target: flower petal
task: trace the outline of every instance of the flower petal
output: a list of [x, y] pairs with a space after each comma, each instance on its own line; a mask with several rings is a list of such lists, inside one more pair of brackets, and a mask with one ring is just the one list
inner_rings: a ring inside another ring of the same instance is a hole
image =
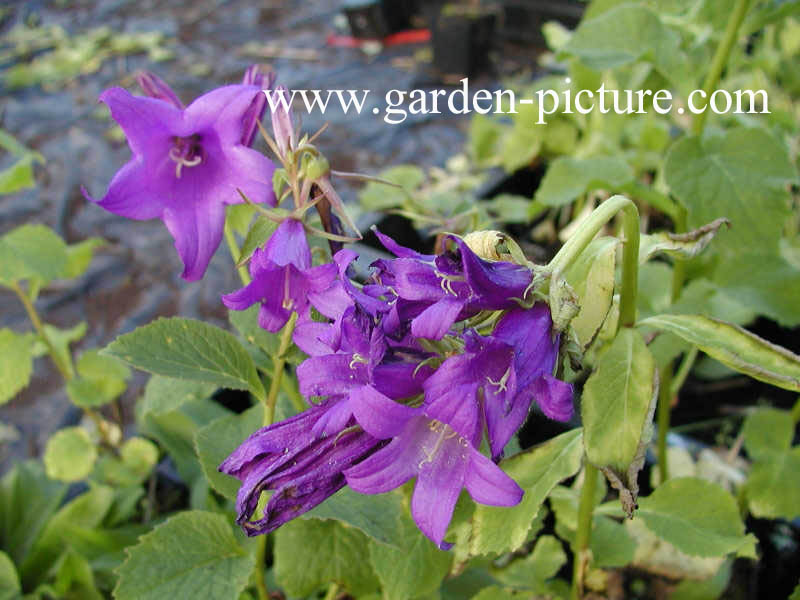
[[406, 426], [409, 420], [420, 414], [420, 409], [414, 409], [398, 403], [385, 396], [370, 386], [363, 386], [353, 390], [350, 394], [350, 405], [357, 422], [371, 435], [379, 439], [386, 439], [394, 437], [400, 434]]
[[523, 496], [524, 492], [517, 483], [488, 458], [473, 449], [470, 457], [469, 466], [466, 472], [465, 487], [475, 502], [493, 506], [513, 506], [519, 503]]
[[344, 471], [347, 483], [354, 490], [364, 494], [376, 494], [388, 492], [404, 484], [416, 474], [416, 465], [419, 460], [419, 451], [408, 439], [396, 438], [386, 446], [362, 462]]
[[441, 339], [449, 330], [458, 317], [459, 314], [464, 307], [464, 302], [458, 298], [447, 296], [427, 308], [411, 321], [411, 331], [414, 336], [436, 340]]
[[83, 190], [85, 197], [112, 213], [136, 220], [146, 220], [161, 217], [163, 210], [163, 199], [152, 189], [148, 175], [148, 171], [141, 157], [132, 160], [122, 167], [111, 180], [108, 190], [103, 198], [99, 200], [94, 200]]
[[432, 461], [422, 462], [411, 502], [411, 511], [413, 519], [421, 531], [442, 549], [447, 549], [450, 545], [444, 545], [443, 540], [452, 517], [455, 505], [463, 485], [468, 463], [468, 449], [455, 438], [445, 441]]
[[182, 112], [169, 102], [152, 98], [135, 96], [120, 87], [113, 87], [102, 93], [98, 99], [109, 107], [113, 119], [119, 124], [126, 136], [131, 151], [137, 155], [166, 157], [170, 147], [170, 136], [178, 135], [182, 125]]
[[221, 147], [240, 144], [245, 126], [244, 119], [256, 95], [262, 92], [256, 86], [234, 85], [227, 85], [213, 90], [197, 98], [184, 111], [182, 131], [176, 134], [183, 136], [195, 134], [217, 138]]
[[200, 280], [204, 274], [210, 260], [220, 243], [225, 219], [225, 207], [220, 203], [210, 201], [199, 204], [168, 208], [164, 210], [163, 216], [164, 222], [174, 239], [176, 249], [184, 265], [183, 278], [189, 281]]
[[532, 386], [533, 396], [543, 413], [550, 418], [558, 421], [565, 422], [571, 419], [573, 411], [573, 402], [572, 404], [573, 390], [572, 385], [559, 380], [548, 374], [541, 377], [534, 382]]

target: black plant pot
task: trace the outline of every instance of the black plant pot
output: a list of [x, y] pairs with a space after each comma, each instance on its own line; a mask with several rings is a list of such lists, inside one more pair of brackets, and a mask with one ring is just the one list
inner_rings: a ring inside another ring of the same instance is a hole
[[502, 38], [510, 40], [544, 45], [544, 39], [541, 32], [542, 25], [549, 21], [557, 21], [569, 28], [576, 28], [584, 12], [585, 4], [579, 0], [502, 0], [502, 14], [498, 33]]
[[449, 5], [445, 5], [432, 27], [433, 41], [434, 65], [439, 72], [446, 75], [472, 76], [488, 68], [490, 64], [489, 53], [493, 43], [496, 19], [496, 15], [493, 11]]
[[412, 15], [416, 10], [416, 3], [399, 0], [346, 0], [343, 10], [348, 19], [352, 36], [361, 39], [381, 39], [391, 34], [409, 28]]

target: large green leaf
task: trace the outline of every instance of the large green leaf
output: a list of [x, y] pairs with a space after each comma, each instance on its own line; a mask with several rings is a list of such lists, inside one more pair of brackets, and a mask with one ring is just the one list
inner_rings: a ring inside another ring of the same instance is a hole
[[755, 463], [750, 472], [745, 488], [745, 492], [750, 512], [756, 517], [773, 519], [780, 518], [791, 520], [800, 516], [800, 445], [791, 449], [773, 453], [768, 457]]
[[95, 528], [99, 526], [110, 509], [114, 499], [114, 493], [111, 488], [104, 486], [95, 486], [71, 501], [59, 510], [48, 523], [41, 535], [32, 548], [29, 555], [21, 566], [20, 572], [26, 587], [33, 587], [45, 579], [64, 552], [68, 550], [77, 530]]
[[[727, 256], [756, 253], [768, 249], [776, 249], [784, 225], [791, 214], [787, 184], [796, 179], [796, 174], [783, 145], [762, 128], [743, 128], [729, 131], [722, 136], [703, 140], [696, 137], [683, 137], [670, 148], [665, 165], [665, 176], [668, 184], [688, 210], [688, 223], [690, 227], [699, 227], [720, 217], [730, 219], [731, 229], [720, 236], [713, 246], [722, 250]], [[740, 276], [750, 276], [739, 269]]]
[[191, 381], [155, 375], [150, 378], [145, 388], [145, 394], [137, 406], [137, 411], [143, 415], [148, 413], [157, 414], [162, 414], [176, 409], [188, 402], [206, 399], [215, 391], [216, 385], [199, 381]]
[[258, 398], [263, 398], [265, 393], [254, 364], [250, 356], [233, 335], [217, 327], [198, 321], [176, 317], [159, 319], [118, 338], [107, 347], [104, 352], [121, 359], [135, 367], [158, 375], [204, 382], [235, 389], [249, 390]]
[[231, 414], [223, 417], [197, 430], [194, 440], [197, 454], [202, 468], [211, 486], [218, 492], [230, 499], [235, 500], [241, 483], [238, 479], [218, 471], [219, 465], [240, 445], [253, 433], [263, 425], [263, 405], [259, 404], [240, 414]]
[[657, 373], [654, 360], [639, 332], [631, 328], [622, 328], [610, 346], [599, 357], [596, 368], [585, 384], [581, 403], [584, 432], [584, 441], [588, 459], [597, 466], [603, 469], [613, 485], [619, 489], [625, 509], [630, 511], [638, 493], [637, 474], [643, 464], [645, 444], [649, 441], [652, 419], [657, 393]]
[[559, 157], [551, 163], [535, 195], [534, 199], [548, 206], [561, 206], [569, 203], [585, 193], [597, 189], [603, 189], [610, 192], [619, 191], [621, 187], [633, 180], [634, 174], [630, 166], [622, 159], [611, 157], [583, 158]]
[[0, 483], [0, 547], [4, 548], [16, 564], [21, 564], [23, 560], [41, 533], [44, 527], [60, 504], [68, 488], [65, 484], [50, 479], [45, 475], [43, 466], [39, 463], [30, 461], [17, 464], [5, 475]]
[[436, 591], [441, 585], [442, 581], [449, 571], [452, 560], [452, 555], [439, 549], [421, 533], [405, 511], [398, 511], [391, 515], [387, 515], [386, 520], [394, 519], [399, 533], [395, 539], [396, 547], [371, 542], [369, 550], [370, 561], [382, 585], [384, 600], [403, 600], [417, 597]]
[[36, 278], [44, 283], [63, 276], [68, 262], [67, 247], [63, 240], [47, 226], [35, 224], [26, 224], [14, 229], [0, 238], [0, 284], [8, 284], [25, 279]]
[[374, 495], [359, 494], [348, 487], [344, 487], [324, 502], [300, 517], [306, 519], [332, 519], [359, 530], [377, 543], [398, 547], [402, 536], [402, 523], [399, 516], [404, 513], [402, 493], [396, 492]]
[[662, 76], [678, 86], [685, 85], [688, 77], [688, 60], [680, 45], [680, 36], [662, 23], [657, 13], [643, 6], [626, 4], [604, 12], [596, 17], [583, 21], [562, 50], [567, 54], [576, 56], [592, 69], [601, 70], [616, 68], [642, 60], [652, 63]]
[[640, 498], [638, 516], [651, 531], [683, 552], [692, 556], [722, 556], [732, 553], [740, 553], [750, 556], [754, 554], [756, 540], [751, 534], [745, 535], [745, 529], [735, 499], [720, 486], [699, 478], [686, 477], [670, 479], [662, 484], [647, 498]]
[[275, 531], [275, 578], [291, 597], [305, 597], [331, 582], [335, 581], [346, 588], [351, 594], [357, 597], [378, 590], [379, 584], [370, 565], [368, 553], [369, 541], [361, 532], [334, 521], [311, 520], [293, 520]]
[[34, 338], [29, 334], [20, 335], [9, 329], [0, 329], [0, 406], [12, 398], [29, 383], [33, 366], [32, 346]]
[[530, 528], [548, 494], [559, 482], [574, 475], [580, 469], [583, 453], [581, 429], [562, 434], [542, 445], [516, 455], [500, 464], [503, 470], [526, 491], [520, 504], [510, 508], [478, 505], [473, 516], [473, 529], [470, 541], [470, 552], [475, 555], [506, 552], [516, 550], [526, 542]]
[[172, 517], [149, 533], [141, 537], [138, 544], [127, 550], [128, 558], [118, 570], [119, 579], [113, 595], [118, 600], [162, 600], [166, 598], [225, 598], [236, 599], [246, 586], [255, 561], [237, 541], [226, 516], [202, 511], [187, 511]]
[[0, 600], [16, 600], [22, 596], [22, 590], [18, 574], [14, 565], [8, 555], [4, 552], [0, 552]]
[[790, 449], [794, 433], [795, 425], [789, 412], [770, 408], [760, 408], [748, 415], [743, 426], [744, 445], [750, 457], [756, 460], [767, 460], [775, 453], [781, 453]]
[[670, 332], [693, 344], [705, 353], [733, 369], [776, 386], [795, 391], [800, 391], [800, 357], [785, 349], [775, 345], [738, 326], [699, 315], [659, 315], [642, 321], [638, 324]]

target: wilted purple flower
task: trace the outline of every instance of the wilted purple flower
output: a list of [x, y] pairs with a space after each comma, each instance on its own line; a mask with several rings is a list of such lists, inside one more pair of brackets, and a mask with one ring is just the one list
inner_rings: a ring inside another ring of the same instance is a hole
[[[266, 98], [263, 92], [255, 96], [243, 118], [243, 124], [242, 145], [246, 146], [250, 146], [254, 139], [258, 125], [264, 114], [266, 107]], [[251, 65], [245, 72], [241, 85], [254, 86], [265, 92], [273, 87], [276, 76], [274, 72], [263, 73], [258, 65]]]
[[[345, 485], [345, 478], [342, 471], [368, 456], [383, 444], [359, 428], [353, 428], [334, 436], [318, 437], [312, 433], [315, 423], [336, 405], [334, 400], [322, 405], [313, 407], [284, 421], [256, 431], [220, 465], [219, 471], [238, 478], [242, 483], [237, 496], [237, 521], [249, 536], [270, 532], [286, 522], [312, 509]], [[257, 507], [260, 495], [263, 490], [275, 490], [265, 508], [263, 518], [250, 522]]]
[[175, 240], [175, 246], [184, 264], [183, 277], [188, 280], [200, 280], [221, 239], [225, 218], [225, 205], [242, 202], [239, 189], [253, 202], [275, 204], [272, 186], [273, 162], [242, 144], [245, 128], [244, 121], [259, 90], [256, 86], [233, 85], [216, 89], [200, 97], [183, 110], [175, 104], [178, 99], [165, 84], [153, 76], [144, 80], [145, 88], [157, 98], [137, 97], [118, 87], [106, 90], [100, 97], [126, 135], [133, 157], [113, 178], [105, 196], [96, 203], [113, 213], [137, 220], [161, 218]]
[[250, 262], [250, 273], [253, 279], [251, 283], [237, 291], [221, 297], [225, 306], [234, 310], [242, 310], [260, 302], [259, 325], [270, 332], [276, 332], [284, 326], [293, 311], [297, 312], [300, 322], [310, 319], [310, 303], [314, 302], [315, 295], [328, 289], [337, 276], [337, 267], [333, 264], [324, 264], [313, 268], [311, 255], [302, 221], [288, 217], [278, 227], [264, 247], [255, 251]]
[[447, 404], [415, 408], [404, 406], [369, 388], [361, 388], [355, 412], [356, 421], [370, 434], [379, 439], [392, 439], [386, 446], [358, 464], [343, 471], [349, 486], [362, 493], [377, 494], [395, 489], [412, 478], [417, 478], [411, 504], [412, 517], [422, 532], [443, 550], [451, 546], [443, 542], [459, 494], [464, 487], [476, 502], [496, 506], [514, 506], [522, 499], [523, 491], [513, 480], [491, 461], [474, 448], [480, 437], [480, 429], [475, 427], [477, 408], [473, 403], [453, 401]]
[[505, 262], [491, 262], [481, 259], [458, 237], [448, 236], [447, 240], [453, 242], [457, 248], [438, 256], [422, 255], [400, 245], [376, 231], [383, 245], [399, 257], [392, 260], [380, 260], [373, 264], [379, 269], [378, 279], [398, 295], [397, 311], [400, 320], [411, 319], [411, 331], [414, 336], [432, 339], [441, 339], [455, 322], [469, 317], [482, 310], [501, 310], [516, 307], [523, 298], [532, 278], [531, 272], [525, 267]]

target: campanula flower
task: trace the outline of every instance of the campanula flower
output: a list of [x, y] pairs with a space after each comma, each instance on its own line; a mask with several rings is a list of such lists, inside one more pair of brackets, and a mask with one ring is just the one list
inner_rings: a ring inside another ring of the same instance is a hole
[[398, 298], [396, 309], [400, 320], [411, 319], [411, 331], [414, 336], [432, 339], [441, 339], [456, 321], [465, 319], [482, 310], [501, 310], [516, 307], [524, 297], [532, 278], [531, 272], [526, 267], [506, 262], [489, 262], [478, 257], [463, 240], [455, 236], [448, 236], [447, 240], [453, 243], [455, 248], [438, 256], [422, 255], [400, 245], [376, 231], [383, 245], [398, 257], [392, 260], [380, 260], [373, 264], [379, 270], [378, 281], [394, 290]]
[[[219, 466], [219, 471], [238, 478], [242, 483], [237, 496], [237, 521], [249, 536], [271, 532], [284, 523], [312, 509], [345, 485], [343, 470], [359, 462], [379, 448], [383, 443], [357, 427], [332, 436], [320, 437], [313, 434], [314, 425], [336, 404], [334, 400], [321, 405], [313, 407], [284, 421], [256, 431]], [[265, 508], [263, 517], [255, 521], [250, 521], [257, 507], [261, 491], [274, 490]]]
[[519, 503], [524, 491], [493, 462], [476, 450], [475, 446], [482, 434], [476, 426], [476, 407], [470, 403], [463, 403], [454, 398], [449, 404], [412, 408], [400, 404], [373, 390], [362, 388], [355, 416], [358, 423], [373, 437], [392, 441], [358, 464], [343, 471], [349, 487], [364, 494], [376, 494], [390, 491], [417, 477], [411, 503], [412, 517], [422, 532], [442, 549], [451, 547], [443, 541], [459, 494], [464, 487], [476, 502], [494, 506], [512, 506]]
[[337, 269], [335, 264], [325, 264], [313, 267], [311, 254], [306, 237], [303, 223], [295, 218], [287, 218], [278, 227], [264, 247], [256, 250], [250, 261], [251, 283], [239, 290], [221, 297], [225, 306], [234, 310], [243, 310], [260, 302], [259, 325], [270, 332], [276, 332], [284, 326], [293, 311], [298, 313], [299, 322], [310, 320], [310, 307], [316, 296], [329, 288], [337, 276]]
[[225, 205], [243, 202], [239, 190], [255, 203], [276, 203], [272, 187], [273, 162], [243, 144], [259, 110], [252, 105], [261, 91], [256, 85], [232, 85], [212, 90], [183, 109], [176, 96], [161, 80], [151, 76], [142, 80], [145, 90], [155, 97], [138, 97], [118, 87], [106, 90], [100, 97], [124, 132], [134, 157], [112, 179], [106, 194], [95, 202], [110, 212], [138, 220], [161, 218], [175, 241], [175, 246], [184, 264], [183, 277], [188, 280], [200, 279], [221, 240], [225, 219]]

